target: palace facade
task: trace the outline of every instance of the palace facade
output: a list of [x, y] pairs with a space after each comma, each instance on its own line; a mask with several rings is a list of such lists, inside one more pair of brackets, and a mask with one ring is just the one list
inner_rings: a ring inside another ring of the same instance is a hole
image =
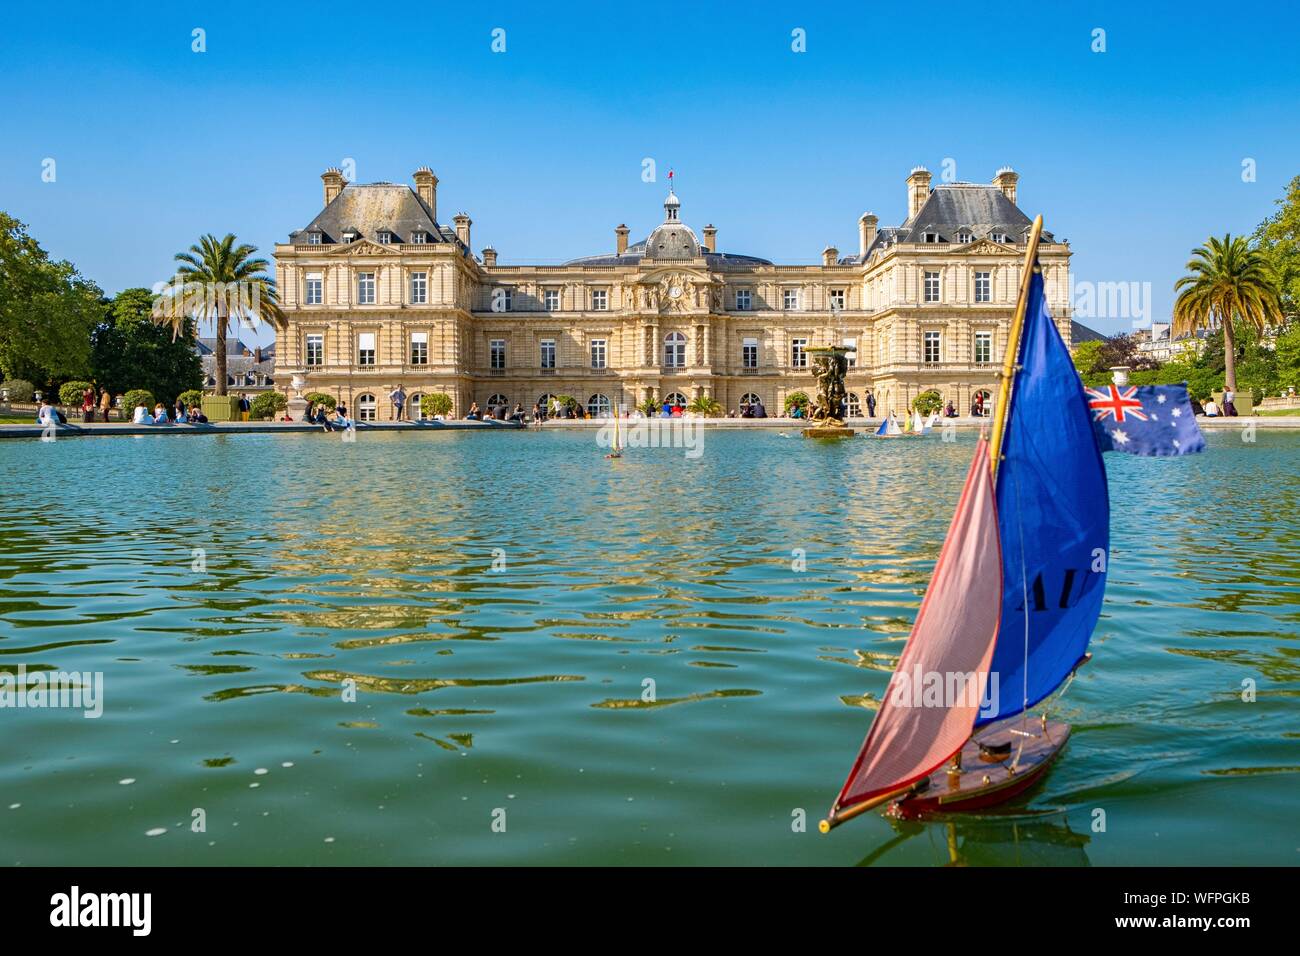
[[[353, 184], [333, 168], [324, 173], [324, 209], [273, 253], [285, 323], [277, 332], [274, 380], [283, 391], [296, 376], [306, 381], [301, 392], [329, 392], [363, 419], [392, 419], [388, 393], [402, 383], [418, 415], [418, 396], [439, 391], [452, 396], [454, 415], [463, 416], [471, 405], [521, 404], [526, 411], [553, 395], [572, 395], [599, 416], [617, 402], [630, 407], [650, 398], [683, 402], [707, 393], [729, 410], [759, 398], [772, 414], [780, 414], [787, 393], [815, 391], [808, 348], [841, 343], [854, 349], [847, 381], [852, 415], [865, 414], [867, 392], [875, 393], [878, 413], [903, 412], [920, 392], [934, 388], [965, 413], [978, 392], [993, 395], [1018, 289], [1030, 220], [1016, 204], [1019, 175], [1004, 167], [988, 185], [962, 182], [931, 184], [931, 173], [919, 166], [906, 179], [907, 217], [899, 227], [882, 227], [870, 212], [860, 217], [855, 255], [828, 246], [815, 264], [780, 265], [756, 256], [724, 252], [713, 224], [697, 232], [684, 222], [680, 200], [669, 190], [661, 224], [635, 244], [626, 225], [616, 226], [608, 251], [556, 265], [516, 265], [500, 262], [495, 248], [472, 252], [470, 216], [460, 212], [447, 227], [438, 219], [437, 178], [427, 167], [414, 172], [414, 187], [389, 183]], [[1069, 245], [1044, 232], [1039, 255], [1050, 305], [1066, 344], [1070, 344]]]

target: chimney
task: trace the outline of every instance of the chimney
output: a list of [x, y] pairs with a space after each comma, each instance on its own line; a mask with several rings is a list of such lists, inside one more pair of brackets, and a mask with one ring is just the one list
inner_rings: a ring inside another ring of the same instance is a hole
[[457, 214], [453, 220], [455, 229], [455, 233], [458, 239], [467, 250], [470, 246], [470, 228], [473, 222], [468, 215], [462, 212]]
[[909, 221], [915, 217], [927, 199], [930, 191], [931, 173], [923, 166], [916, 166], [911, 172], [907, 179], [908, 191], [908, 217]]
[[1007, 166], [998, 170], [992, 184], [997, 186], [1006, 198], [1014, 205], [1017, 200], [1017, 185], [1019, 176], [1011, 167]]
[[837, 264], [838, 260], [838, 249], [833, 246], [828, 245], [823, 251], [822, 255], [823, 259], [823, 266], [833, 266]]
[[864, 261], [871, 246], [874, 242], [877, 234], [878, 217], [869, 212], [863, 214], [859, 222], [860, 244], [860, 256]]
[[487, 247], [482, 252], [482, 259], [485, 267], [494, 267], [497, 263], [497, 253], [495, 249], [491, 247]]
[[718, 251], [716, 242], [717, 230], [712, 224], [708, 224], [702, 229], [703, 237], [703, 245], [708, 252], [716, 253]]
[[616, 255], [623, 255], [628, 247], [629, 229], [625, 224], [621, 224], [615, 228], [616, 238]]
[[421, 167], [415, 171], [413, 178], [416, 184], [416, 191], [418, 195], [430, 209], [433, 214], [432, 218], [436, 221], [436, 190], [439, 178], [427, 167]]
[[326, 206], [338, 196], [344, 187], [346, 181], [338, 168], [332, 167], [325, 171], [321, 176], [324, 186], [324, 202]]
[[262, 346], [257, 346], [255, 349], [255, 362], [259, 364], [263, 361], [262, 350]]

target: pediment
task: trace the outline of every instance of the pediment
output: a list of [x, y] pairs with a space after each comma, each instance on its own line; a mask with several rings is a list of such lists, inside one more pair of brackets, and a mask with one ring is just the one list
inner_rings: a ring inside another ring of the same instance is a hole
[[958, 254], [969, 255], [1015, 253], [1015, 248], [1008, 244], [999, 243], [987, 238], [979, 238], [953, 251]]
[[337, 256], [371, 256], [375, 255], [400, 256], [399, 250], [393, 246], [381, 244], [365, 238], [361, 238], [350, 243], [335, 245], [327, 254]]

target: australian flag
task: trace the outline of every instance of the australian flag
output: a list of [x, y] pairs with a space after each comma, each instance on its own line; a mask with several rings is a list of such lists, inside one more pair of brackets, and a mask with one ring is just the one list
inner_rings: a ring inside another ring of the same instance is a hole
[[1185, 385], [1120, 386], [1113, 384], [1084, 390], [1099, 448], [1102, 452], [1113, 450], [1146, 456], [1174, 456], [1204, 451], [1205, 443], [1196, 421]]

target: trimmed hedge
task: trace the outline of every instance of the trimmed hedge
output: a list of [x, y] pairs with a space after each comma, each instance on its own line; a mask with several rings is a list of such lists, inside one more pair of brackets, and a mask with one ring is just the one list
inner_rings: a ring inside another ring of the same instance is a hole
[[287, 407], [287, 399], [284, 394], [277, 391], [268, 391], [257, 395], [252, 401], [249, 414], [250, 420], [264, 420], [273, 418]]
[[121, 407], [125, 420], [130, 421], [134, 414], [134, 408], [141, 405], [145, 407], [152, 416], [156, 403], [155, 398], [149, 390], [141, 389], [133, 389], [126, 392], [123, 397]]
[[73, 380], [60, 385], [59, 396], [60, 404], [80, 408], [85, 390], [92, 387], [90, 382]]
[[182, 392], [178, 397], [178, 401], [182, 403], [187, 410], [192, 406], [200, 406], [204, 392], [200, 389], [191, 389]]
[[316, 392], [305, 394], [304, 398], [310, 405], [314, 404], [323, 406], [332, 411], [337, 407], [337, 399], [333, 396], [326, 393]]

